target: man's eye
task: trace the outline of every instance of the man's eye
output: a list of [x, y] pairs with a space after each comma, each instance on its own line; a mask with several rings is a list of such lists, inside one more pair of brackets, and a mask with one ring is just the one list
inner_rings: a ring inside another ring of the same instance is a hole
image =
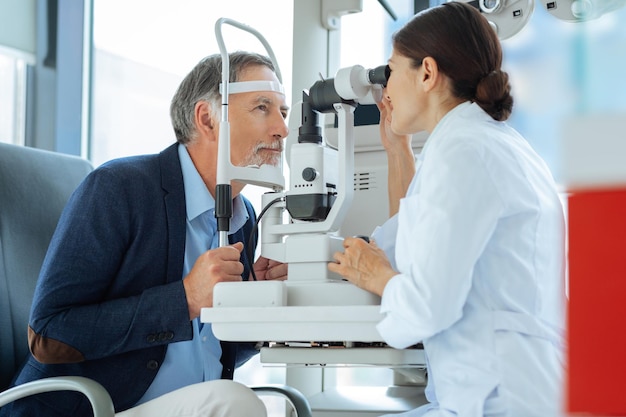
[[281, 112], [282, 115], [285, 120], [287, 119], [288, 115], [286, 112]]
[[264, 104], [260, 104], [262, 105], [257, 106], [257, 110], [258, 109], [262, 111], [266, 111], [268, 110], [268, 106]]

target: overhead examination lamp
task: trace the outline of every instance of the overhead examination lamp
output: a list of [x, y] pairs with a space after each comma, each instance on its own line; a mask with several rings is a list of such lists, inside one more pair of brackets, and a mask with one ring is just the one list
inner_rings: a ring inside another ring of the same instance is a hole
[[561, 20], [569, 22], [579, 22], [591, 20], [599, 17], [609, 12], [613, 11], [626, 5], [626, 0], [541, 0], [541, 2], [549, 13]]
[[[272, 91], [284, 94], [281, 75], [277, 60], [271, 47], [264, 37], [257, 31], [249, 26], [227, 18], [221, 18], [216, 21], [215, 30], [216, 39], [220, 50], [222, 62], [222, 81], [220, 85], [220, 91], [222, 99], [217, 164], [215, 206], [215, 216], [217, 220], [218, 242], [220, 247], [228, 245], [228, 235], [232, 213], [232, 192], [230, 183], [234, 180], [265, 187], [282, 190], [284, 186], [284, 178], [281, 168], [269, 165], [242, 167], [232, 165], [230, 154], [230, 126], [228, 118], [228, 103], [230, 94], [258, 91]], [[275, 72], [280, 83], [260, 80], [229, 83], [229, 58], [223, 38], [221, 29], [223, 24], [228, 24], [254, 35], [263, 45], [273, 63]]]
[[[500, 39], [507, 39], [519, 32], [528, 22], [534, 10], [534, 0], [448, 0], [467, 3], [479, 9], [488, 20]], [[605, 14], [626, 6], [626, 0], [540, 0], [543, 7], [552, 15], [561, 20], [568, 22], [582, 22], [598, 18]]]
[[450, 0], [469, 4], [479, 9], [487, 19], [499, 38], [503, 40], [511, 37], [519, 32], [528, 22], [534, 10], [534, 0]]

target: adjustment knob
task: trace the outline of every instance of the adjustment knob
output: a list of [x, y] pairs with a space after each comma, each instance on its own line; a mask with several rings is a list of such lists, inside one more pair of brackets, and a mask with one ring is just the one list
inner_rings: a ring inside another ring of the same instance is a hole
[[314, 181], [317, 176], [317, 172], [314, 168], [310, 167], [306, 167], [302, 172], [302, 177], [305, 181], [310, 182]]

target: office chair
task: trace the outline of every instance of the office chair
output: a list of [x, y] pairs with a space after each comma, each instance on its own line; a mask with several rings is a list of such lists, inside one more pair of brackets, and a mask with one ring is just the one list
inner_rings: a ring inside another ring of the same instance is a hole
[[[28, 355], [27, 331], [30, 307], [38, 275], [50, 241], [61, 213], [70, 195], [92, 168], [90, 162], [77, 157], [25, 147], [0, 143], [0, 407], [23, 397], [49, 391], [70, 390], [82, 392], [91, 402], [95, 417], [114, 417], [114, 410], [111, 398], [104, 388], [97, 382], [83, 377], [57, 377], [38, 380], [8, 389], [12, 379]], [[252, 387], [259, 395], [274, 394], [283, 396], [292, 407], [298, 417], [311, 417], [311, 410], [305, 397], [295, 389], [280, 385]]]
[[31, 302], [40, 268], [61, 212], [71, 193], [92, 168], [89, 162], [76, 157], [0, 143], [0, 407], [23, 397], [49, 391], [72, 390], [84, 393], [90, 401], [96, 417], [112, 417], [114, 413], [112, 401], [105, 389], [95, 381], [80, 377], [60, 377], [48, 378], [21, 385], [7, 390], [13, 377], [29, 353], [26, 333]]

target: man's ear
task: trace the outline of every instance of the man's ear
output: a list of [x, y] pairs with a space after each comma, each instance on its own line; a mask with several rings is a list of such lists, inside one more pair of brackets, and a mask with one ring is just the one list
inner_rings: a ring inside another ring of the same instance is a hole
[[215, 128], [216, 123], [213, 117], [213, 113], [211, 108], [211, 104], [205, 101], [200, 101], [196, 103], [194, 110], [194, 123], [195, 123], [197, 132], [204, 136], [217, 138]]

